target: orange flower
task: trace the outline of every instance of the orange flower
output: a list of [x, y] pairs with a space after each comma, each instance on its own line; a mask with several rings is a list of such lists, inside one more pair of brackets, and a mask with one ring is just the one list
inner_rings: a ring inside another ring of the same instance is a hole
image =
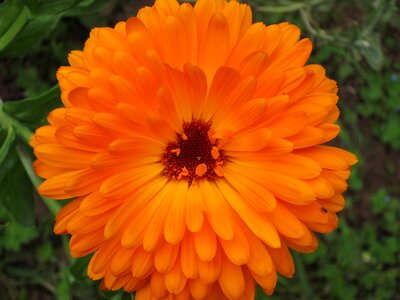
[[350, 153], [334, 147], [321, 145], [333, 139], [339, 133], [336, 83], [325, 76], [324, 69], [318, 65], [305, 65], [313, 46], [309, 39], [300, 39], [300, 29], [287, 23], [267, 26], [261, 23], [252, 24], [252, 13], [248, 5], [220, 0], [199, 0], [194, 7], [187, 3], [180, 5], [174, 0], [157, 0], [154, 6], [144, 8], [134, 17], [111, 28], [94, 28], [82, 51], [72, 51], [69, 56], [70, 66], [60, 68], [57, 74], [65, 107], [54, 110], [48, 117], [50, 125], [39, 128], [32, 139], [36, 160], [33, 166], [38, 175], [46, 179], [39, 188], [40, 194], [55, 199], [76, 198], [61, 210], [56, 219], [55, 233], [72, 235], [70, 247], [72, 256], [79, 257], [94, 253], [88, 268], [88, 276], [94, 280], [102, 279], [103, 289], [136, 291], [136, 299], [254, 299], [256, 282], [268, 294], [272, 293], [279, 273], [290, 278], [294, 272], [294, 265], [288, 247], [300, 252], [313, 252], [317, 247], [317, 240], [313, 232], [328, 233], [338, 225], [337, 212], [343, 209], [345, 202], [343, 197], [350, 168], [358, 160]]

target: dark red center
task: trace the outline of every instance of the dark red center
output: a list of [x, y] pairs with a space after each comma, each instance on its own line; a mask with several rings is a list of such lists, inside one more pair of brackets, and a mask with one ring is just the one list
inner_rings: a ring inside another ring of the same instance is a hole
[[214, 158], [212, 154], [213, 149], [216, 145], [212, 143], [209, 136], [209, 132], [211, 127], [210, 123], [197, 120], [193, 120], [192, 122], [183, 124], [183, 134], [177, 135], [177, 142], [168, 143], [161, 160], [165, 167], [163, 174], [171, 179], [184, 179], [188, 180], [190, 186], [194, 180], [204, 179], [213, 180], [217, 175], [214, 170], [218, 164], [222, 164], [223, 160], [223, 153], [219, 152], [219, 157]]

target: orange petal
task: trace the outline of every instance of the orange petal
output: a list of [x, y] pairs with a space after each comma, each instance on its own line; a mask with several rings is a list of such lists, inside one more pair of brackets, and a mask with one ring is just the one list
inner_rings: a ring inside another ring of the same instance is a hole
[[238, 136], [233, 136], [233, 138], [223, 146], [223, 150], [232, 151], [257, 151], [265, 148], [271, 136], [271, 132], [267, 129], [263, 128]]
[[181, 181], [173, 195], [170, 196], [174, 197], [170, 200], [171, 204], [166, 214], [164, 228], [164, 236], [166, 241], [172, 244], [176, 244], [180, 242], [184, 236], [185, 230], [185, 202], [187, 201], [188, 193], [187, 182]]
[[154, 257], [154, 264], [157, 271], [163, 274], [165, 274], [169, 272], [173, 269], [176, 264], [177, 259], [179, 252], [179, 245], [172, 245], [168, 243], [164, 242], [160, 247], [156, 249]]
[[182, 271], [185, 276], [189, 279], [189, 278], [193, 279], [198, 277], [197, 266], [197, 255], [195, 249], [193, 236], [191, 234], [187, 234], [183, 239], [181, 243], [180, 260]]
[[67, 193], [64, 188], [66, 181], [73, 176], [79, 173], [79, 171], [72, 171], [74, 172], [69, 172], [60, 174], [50, 178], [44, 181], [38, 188], [38, 192], [43, 196], [58, 200], [59, 199], [65, 199], [72, 198], [73, 196]]
[[166, 274], [165, 275], [165, 284], [168, 290], [171, 294], [177, 294], [181, 292], [184, 288], [186, 284], [187, 279], [183, 272], [182, 272], [179, 260], [177, 260], [174, 267], [173, 267], [171, 271]]
[[223, 194], [226, 200], [247, 225], [253, 233], [261, 239], [266, 243], [272, 247], [279, 247], [280, 243], [278, 234], [273, 226], [266, 218], [262, 216], [257, 212], [248, 206], [242, 198], [230, 187], [226, 183], [221, 181], [215, 182]]
[[198, 232], [194, 233], [194, 243], [196, 252], [200, 260], [205, 261], [211, 261], [215, 256], [217, 252], [217, 239], [215, 233], [209, 224], [207, 220], [204, 220], [202, 229]]
[[135, 252], [135, 248], [131, 248], [127, 249], [128, 248], [119, 247], [115, 255], [112, 257], [110, 267], [111, 273], [115, 275], [116, 276], [126, 272], [131, 267], [132, 261], [133, 256]]
[[198, 184], [193, 183], [189, 188], [187, 197], [186, 201], [185, 214], [186, 224], [189, 231], [193, 232], [197, 232], [201, 230], [203, 223], [204, 218], [203, 211], [203, 203], [201, 195], [201, 191]]
[[[200, 188], [202, 192], [202, 196], [205, 207], [205, 214], [210, 224], [217, 235], [222, 238], [226, 240], [232, 239], [234, 235], [233, 224], [230, 207], [228, 206], [226, 200], [222, 196], [214, 184], [204, 180], [201, 184]], [[222, 210], [224, 213], [224, 218], [221, 218], [220, 213]]]
[[91, 152], [74, 149], [57, 144], [42, 144], [35, 147], [34, 152], [37, 158], [46, 163], [52, 166], [68, 169], [85, 169], [90, 167], [90, 161], [94, 154], [95, 153]]
[[223, 259], [221, 268], [221, 272], [218, 281], [221, 288], [224, 294], [230, 299], [242, 299], [244, 293], [245, 285], [244, 278], [242, 270], [240, 266], [233, 263], [227, 258], [223, 254]]
[[133, 256], [132, 262], [132, 266], [131, 270], [132, 272], [132, 276], [136, 278], [145, 278], [149, 276], [152, 272], [154, 269], [154, 263], [153, 254], [151, 253], [146, 252], [142, 247], [138, 247], [140, 248], [137, 248]]
[[225, 240], [220, 238], [219, 240], [223, 250], [230, 261], [237, 265], [241, 265], [247, 263], [249, 259], [250, 255], [250, 246], [248, 240], [246, 236], [241, 229], [240, 226], [236, 225], [234, 238], [231, 240]]
[[213, 283], [217, 280], [218, 280], [221, 270], [221, 264], [222, 266], [221, 257], [221, 253], [217, 252], [215, 256], [211, 261], [207, 261], [207, 262], [200, 259], [197, 260], [197, 265], [198, 269], [199, 277], [205, 284], [209, 284]]

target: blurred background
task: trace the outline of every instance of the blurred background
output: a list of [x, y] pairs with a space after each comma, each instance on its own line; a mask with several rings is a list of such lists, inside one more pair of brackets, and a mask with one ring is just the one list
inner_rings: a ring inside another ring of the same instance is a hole
[[[340, 227], [331, 234], [319, 236], [320, 248], [313, 254], [295, 255], [296, 273], [293, 279], [280, 278], [275, 293], [270, 299], [400, 299], [400, 73], [400, 3], [396, 0], [254, 0], [248, 2], [253, 8], [254, 20], [270, 24], [285, 21], [293, 22], [302, 29], [302, 35], [313, 39], [314, 49], [309, 63], [318, 63], [326, 67], [327, 75], [338, 81], [339, 88], [342, 131], [335, 143], [358, 154], [360, 162], [353, 170], [346, 196], [348, 206], [340, 215]], [[98, 26], [110, 26], [135, 14], [141, 6], [152, 5], [152, 1], [94, 0], [8, 0], [0, 2], [0, 300], [49, 299], [131, 299], [130, 295], [120, 293], [100, 292], [97, 285], [86, 278], [85, 268], [88, 258], [73, 260], [68, 256], [68, 237], [55, 236], [52, 232], [55, 212], [62, 203], [40, 198], [33, 188], [41, 183], [31, 170], [32, 154], [27, 142], [32, 131], [43, 123], [48, 112], [60, 105], [55, 73], [59, 66], [67, 64], [67, 55], [70, 50], [82, 48], [91, 28]], [[257, 291], [257, 300], [267, 299], [261, 291]]]

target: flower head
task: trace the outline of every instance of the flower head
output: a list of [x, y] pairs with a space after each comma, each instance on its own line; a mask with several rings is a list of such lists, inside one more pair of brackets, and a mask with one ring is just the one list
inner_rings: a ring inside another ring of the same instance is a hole
[[71, 234], [70, 251], [75, 258], [93, 253], [88, 269], [89, 278], [102, 280], [103, 289], [136, 291], [136, 299], [164, 299], [172, 295], [180, 299], [254, 299], [256, 282], [269, 294], [273, 293], [278, 273], [290, 278], [294, 272], [294, 264], [288, 248], [309, 253], [317, 248], [317, 240], [313, 232], [328, 233], [338, 225], [337, 213], [345, 206], [343, 197], [350, 168], [356, 161], [355, 155], [335, 147], [321, 145], [333, 139], [339, 133], [336, 83], [325, 76], [324, 69], [318, 65], [305, 65], [312, 48], [310, 39], [300, 39], [300, 29], [287, 23], [266, 26], [261, 23], [252, 24], [252, 13], [248, 5], [220, 0], [199, 0], [194, 6], [172, 0], [157, 0], [153, 7], [145, 7], [134, 17], [111, 28], [94, 28], [82, 51], [72, 51], [69, 56], [70, 66], [60, 68], [57, 74], [65, 107], [54, 110], [48, 117], [50, 125], [39, 128], [32, 139], [36, 159], [34, 166], [36, 173], [46, 179], [39, 188], [40, 194], [55, 199], [75, 198], [62, 209], [56, 218], [55, 233]]

